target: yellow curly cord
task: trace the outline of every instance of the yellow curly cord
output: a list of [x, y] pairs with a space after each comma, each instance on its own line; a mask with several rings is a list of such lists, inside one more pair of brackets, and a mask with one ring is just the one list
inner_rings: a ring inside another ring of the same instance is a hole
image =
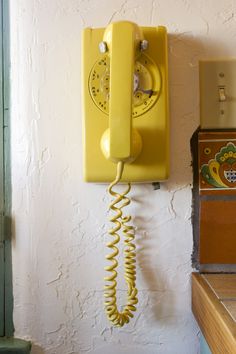
[[[130, 199], [126, 195], [130, 192], [131, 187], [129, 182], [127, 189], [124, 192], [120, 194], [112, 190], [112, 189], [121, 179], [124, 166], [124, 162], [118, 162], [117, 167], [117, 175], [114, 181], [110, 185], [108, 189], [109, 193], [115, 198], [110, 205], [110, 210], [113, 210], [116, 214], [109, 220], [116, 225], [113, 228], [109, 230], [109, 234], [113, 237], [113, 240], [107, 244], [107, 247], [113, 251], [105, 258], [113, 263], [104, 269], [112, 274], [104, 278], [105, 282], [107, 283], [104, 288], [105, 306], [105, 310], [108, 318], [113, 325], [120, 327], [129, 322], [130, 318], [134, 316], [132, 312], [136, 311], [136, 305], [138, 301], [137, 296], [138, 291], [137, 291], [135, 283], [136, 279], [135, 246], [132, 242], [134, 239], [134, 227], [126, 224], [131, 221], [131, 216], [123, 216], [122, 208], [130, 204]], [[122, 312], [119, 312], [117, 306], [116, 291], [117, 283], [116, 279], [117, 277], [117, 273], [116, 269], [118, 265], [116, 258], [119, 253], [119, 249], [115, 246], [120, 242], [120, 237], [118, 233], [121, 228], [124, 235], [125, 235], [124, 262], [124, 267], [125, 271], [124, 275], [127, 285], [127, 302]], [[121, 201], [123, 203], [118, 206]]]

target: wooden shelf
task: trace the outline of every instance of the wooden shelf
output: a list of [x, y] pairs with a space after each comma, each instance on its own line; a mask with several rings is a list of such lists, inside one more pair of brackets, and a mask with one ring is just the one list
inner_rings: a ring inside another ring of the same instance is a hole
[[202, 274], [203, 277], [207, 282], [216, 294], [218, 298], [222, 300], [227, 299], [232, 299], [236, 300], [236, 274]]
[[192, 273], [192, 310], [203, 334], [213, 354], [236, 354], [236, 324], [235, 320], [236, 302], [236, 274], [206, 274]]

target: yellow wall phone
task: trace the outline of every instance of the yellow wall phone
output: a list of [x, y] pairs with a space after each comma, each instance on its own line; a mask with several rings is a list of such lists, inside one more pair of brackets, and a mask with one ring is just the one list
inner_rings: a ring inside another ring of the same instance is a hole
[[[130, 182], [153, 182], [167, 179], [169, 172], [169, 142], [168, 119], [167, 64], [167, 36], [165, 27], [139, 27], [134, 23], [125, 21], [110, 24], [107, 28], [94, 29], [88, 28], [83, 31], [83, 55], [82, 64], [83, 86], [83, 133], [84, 179], [88, 182], [112, 182], [107, 190], [115, 198], [109, 207], [116, 214], [110, 219], [114, 226], [109, 232], [113, 240], [107, 245], [112, 251], [106, 258], [111, 264], [105, 268], [109, 275], [105, 279], [105, 310], [110, 321], [116, 326], [122, 326], [129, 321], [136, 309], [137, 300], [135, 255], [134, 234], [134, 228], [129, 223], [132, 217], [124, 215], [123, 208], [131, 202], [127, 196], [130, 189]], [[120, 239], [119, 230], [125, 235], [124, 259], [125, 277], [127, 285], [127, 303], [120, 313], [116, 301], [117, 256], [119, 252], [117, 246]], [[115, 192], [113, 188], [119, 181], [128, 183], [127, 189], [122, 193]]]

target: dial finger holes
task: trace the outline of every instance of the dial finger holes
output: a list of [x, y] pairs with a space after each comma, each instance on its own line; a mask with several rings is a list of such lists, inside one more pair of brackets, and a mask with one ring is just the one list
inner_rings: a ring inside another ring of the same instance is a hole
[[[143, 54], [135, 64], [134, 70], [133, 93], [133, 109], [132, 116], [137, 117], [143, 114], [151, 108], [155, 104], [158, 99], [161, 86], [161, 78], [159, 70], [155, 63], [149, 58]], [[109, 115], [109, 96], [110, 86], [109, 63], [109, 57], [105, 54], [103, 58], [97, 61], [91, 71], [89, 79], [89, 90], [93, 101], [98, 108], [105, 113]]]

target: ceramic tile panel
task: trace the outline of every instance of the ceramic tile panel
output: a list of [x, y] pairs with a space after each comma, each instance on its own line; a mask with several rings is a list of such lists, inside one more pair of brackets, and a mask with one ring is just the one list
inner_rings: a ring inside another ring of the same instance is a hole
[[236, 195], [236, 132], [200, 132], [199, 135], [198, 145], [199, 167], [199, 188], [200, 194], [213, 195], [211, 194], [222, 195]]
[[220, 200], [200, 200], [200, 243], [199, 247], [200, 259], [200, 263], [210, 264], [208, 263], [217, 264], [229, 264], [236, 263], [236, 213], [236, 201]]
[[198, 256], [200, 264], [236, 264], [236, 182], [236, 132], [220, 131], [199, 131], [198, 136], [198, 204], [197, 206], [199, 218], [197, 227], [199, 234]]

